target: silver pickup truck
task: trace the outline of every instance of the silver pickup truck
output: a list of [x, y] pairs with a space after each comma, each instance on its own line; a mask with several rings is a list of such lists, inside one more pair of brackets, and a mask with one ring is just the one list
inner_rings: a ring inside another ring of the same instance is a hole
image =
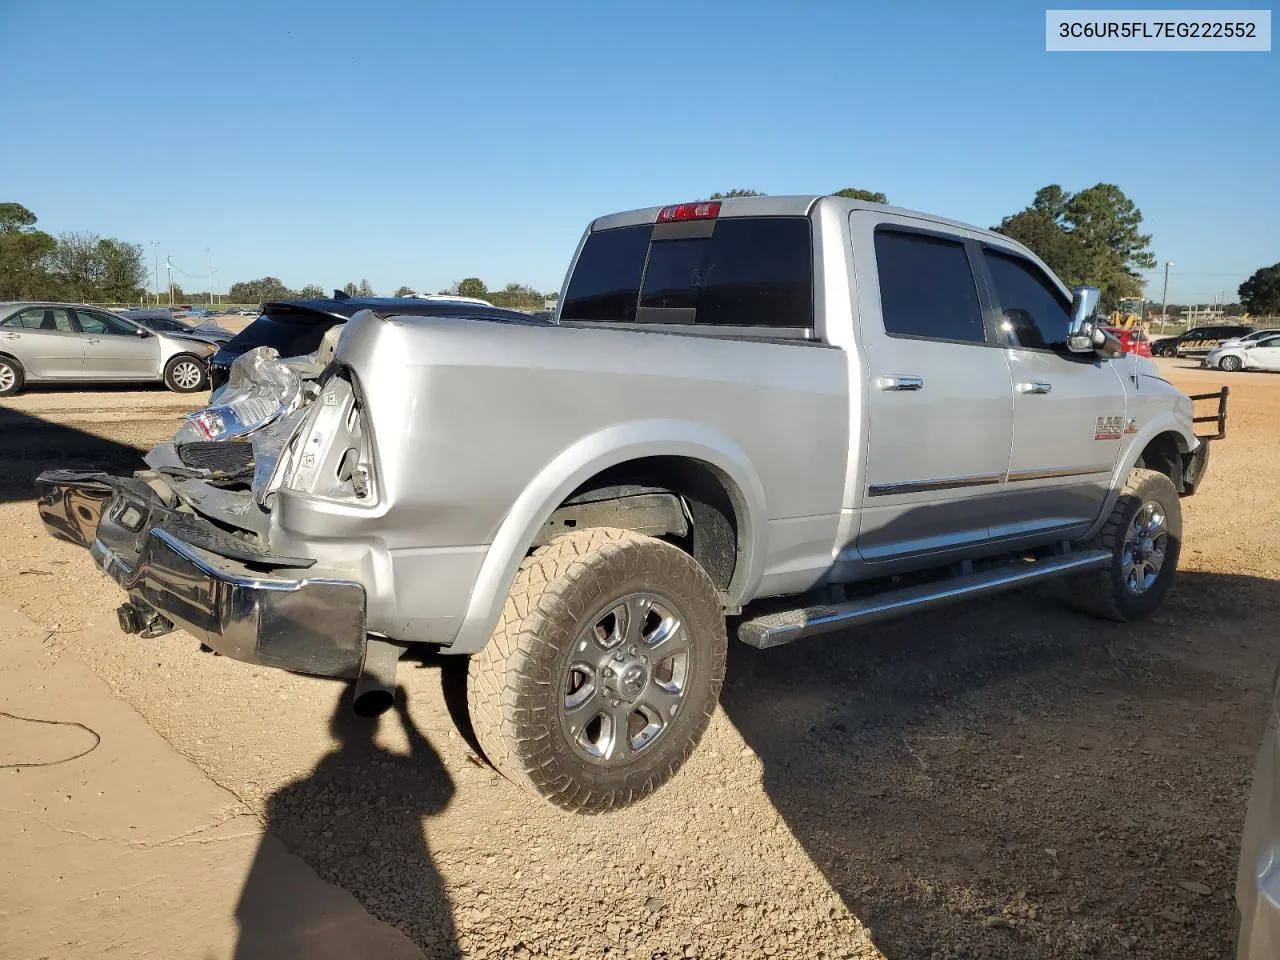
[[[1080, 606], [1111, 619], [1136, 620], [1156, 609], [1172, 585], [1182, 533], [1179, 497], [1192, 494], [1204, 476], [1210, 440], [1225, 432], [1226, 389], [1205, 417], [1145, 359], [1124, 354], [1096, 323], [1097, 290], [1068, 290], [1031, 252], [1004, 236], [941, 218], [837, 197], [735, 198], [632, 211], [593, 221], [576, 250], [553, 323], [362, 311], [334, 332], [327, 355], [300, 364], [259, 348], [236, 361], [228, 384], [131, 478], [58, 470], [39, 478], [39, 509], [50, 532], [83, 545], [129, 595], [119, 615], [125, 631], [154, 636], [180, 626], [223, 655], [301, 672], [357, 679], [356, 709], [373, 714], [392, 703], [397, 659], [415, 642], [468, 657], [471, 719], [486, 757], [507, 777], [562, 808], [590, 813], [638, 801], [673, 775], [696, 745], [715, 707], [725, 668], [728, 617], [741, 641], [764, 648], [849, 627], [1051, 577], [1067, 577]], [[1195, 421], [1213, 421], [1212, 436], [1197, 437]]]

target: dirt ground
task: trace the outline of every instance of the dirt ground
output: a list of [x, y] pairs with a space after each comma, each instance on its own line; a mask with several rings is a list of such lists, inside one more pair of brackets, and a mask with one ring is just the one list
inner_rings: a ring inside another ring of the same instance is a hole
[[[405, 708], [385, 716], [376, 729], [349, 716], [342, 685], [253, 667], [205, 654], [182, 632], [151, 641], [122, 636], [113, 621], [120, 594], [78, 549], [43, 534], [31, 498], [30, 479], [44, 467], [91, 464], [120, 469], [171, 430], [188, 401], [162, 391], [38, 390], [0, 403], [0, 524], [9, 556], [0, 573], [0, 602], [47, 631], [46, 643], [82, 660], [169, 743], [258, 816], [289, 850], [434, 957], [707, 958], [1229, 958], [1238, 837], [1276, 649], [1280, 603], [1280, 376], [1234, 373], [1229, 438], [1216, 445], [1202, 493], [1184, 502], [1185, 541], [1176, 591], [1155, 619], [1137, 626], [1099, 622], [1070, 611], [1049, 587], [765, 652], [733, 644], [721, 709], [690, 764], [669, 786], [635, 808], [599, 818], [575, 818], [536, 803], [480, 764], [457, 729], [458, 677], [452, 666], [427, 657], [401, 666]], [[1187, 360], [1160, 363], [1188, 393], [1215, 389], [1226, 375], [1193, 370]]]

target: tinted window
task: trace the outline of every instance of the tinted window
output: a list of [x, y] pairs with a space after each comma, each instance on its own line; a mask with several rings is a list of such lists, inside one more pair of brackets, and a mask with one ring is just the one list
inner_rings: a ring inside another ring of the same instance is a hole
[[3, 325], [9, 327], [21, 327], [26, 329], [37, 330], [69, 332], [75, 332], [68, 310], [61, 308], [28, 308], [6, 319]]
[[[699, 324], [801, 328], [813, 327], [811, 230], [807, 217], [781, 217], [777, 218], [737, 218], [718, 221], [710, 237], [655, 240], [651, 245], [640, 298], [642, 308], [695, 310], [692, 322]], [[671, 318], [677, 322], [689, 322], [688, 318]], [[661, 322], [664, 318], [659, 314], [651, 318]]]
[[1001, 327], [1012, 345], [1033, 348], [1060, 348], [1065, 346], [1070, 320], [1071, 303], [1059, 291], [1045, 273], [1030, 261], [987, 249], [985, 255], [1001, 311]]
[[136, 335], [136, 328], [120, 319], [109, 314], [93, 311], [77, 310], [76, 313], [80, 328], [84, 333], [98, 335]]
[[887, 334], [981, 343], [986, 341], [981, 310], [969, 261], [963, 243], [912, 233], [878, 229], [874, 237], [884, 326]]
[[223, 348], [236, 355], [260, 346], [274, 347], [282, 357], [300, 356], [316, 350], [328, 329], [343, 321], [339, 319], [316, 314], [307, 314], [303, 317], [279, 317], [268, 314], [260, 317], [229, 341]]
[[594, 232], [589, 235], [575, 265], [561, 311], [561, 319], [630, 322], [635, 320], [640, 283], [652, 229], [650, 224]]

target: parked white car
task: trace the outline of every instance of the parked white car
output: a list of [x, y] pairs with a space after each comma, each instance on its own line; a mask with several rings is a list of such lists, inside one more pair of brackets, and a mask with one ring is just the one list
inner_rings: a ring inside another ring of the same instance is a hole
[[1229, 372], [1244, 370], [1280, 370], [1280, 331], [1272, 331], [1272, 335], [1253, 340], [1243, 339], [1233, 345], [1224, 344], [1210, 351], [1202, 361], [1202, 367], [1219, 369]]

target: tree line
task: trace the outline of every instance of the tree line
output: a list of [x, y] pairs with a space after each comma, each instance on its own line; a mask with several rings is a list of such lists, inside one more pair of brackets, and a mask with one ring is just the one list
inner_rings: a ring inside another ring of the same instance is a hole
[[139, 302], [144, 295], [146, 273], [141, 246], [87, 232], [68, 232], [55, 237], [37, 228], [38, 217], [20, 203], [0, 203], [0, 300], [30, 300], [83, 301], [124, 303]]
[[[530, 312], [543, 311], [546, 299], [555, 299], [559, 293], [543, 294], [529, 286], [512, 282], [500, 289], [490, 290], [481, 278], [470, 277], [461, 280], [438, 293], [483, 299], [497, 306]], [[271, 300], [292, 299], [313, 299], [331, 296], [333, 291], [326, 291], [316, 284], [308, 284], [296, 290], [288, 288], [276, 277], [267, 276], [256, 280], [233, 283], [226, 298], [232, 303], [256, 304]], [[357, 282], [348, 282], [340, 289], [346, 296], [362, 298], [379, 296], [366, 278]], [[394, 297], [408, 297], [419, 293], [413, 287], [402, 285], [394, 291]]]

